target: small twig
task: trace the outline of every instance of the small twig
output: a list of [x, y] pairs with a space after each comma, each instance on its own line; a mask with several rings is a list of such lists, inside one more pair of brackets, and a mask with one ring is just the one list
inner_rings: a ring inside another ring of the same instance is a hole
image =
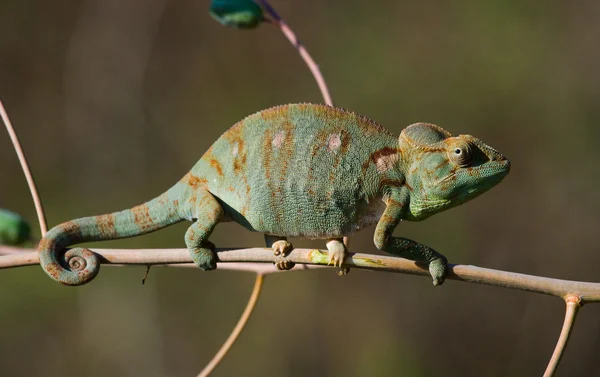
[[267, 0], [254, 0], [261, 5], [264, 9], [273, 19], [273, 23], [277, 25], [285, 36], [296, 49], [310, 70], [320, 90], [324, 100], [327, 105], [333, 106], [333, 102], [326, 83], [322, 75], [318, 66], [306, 49], [300, 42], [293, 31], [269, 3]]
[[544, 377], [550, 377], [554, 376], [569, 339], [579, 307], [581, 306], [581, 300], [579, 296], [575, 295], [570, 295], [565, 298], [566, 304], [566, 313], [562, 329], [559, 338], [552, 356], [543, 376]]
[[35, 182], [29, 168], [27, 161], [20, 144], [19, 140], [1, 100], [0, 101], [0, 115], [5, 125], [17, 155], [30, 190], [34, 203], [40, 227], [41, 235], [44, 236], [47, 231], [46, 219], [40, 198], [36, 188]]
[[142, 285], [145, 285], [145, 282], [148, 276], [150, 271], [151, 265], [147, 265], [147, 267], [144, 275], [142, 281]]
[[253, 290], [246, 307], [235, 327], [225, 342], [213, 358], [207, 365], [198, 375], [198, 377], [206, 377], [211, 374], [228, 352], [241, 333], [250, 317], [259, 298], [264, 279], [263, 275], [259, 273], [256, 278]]

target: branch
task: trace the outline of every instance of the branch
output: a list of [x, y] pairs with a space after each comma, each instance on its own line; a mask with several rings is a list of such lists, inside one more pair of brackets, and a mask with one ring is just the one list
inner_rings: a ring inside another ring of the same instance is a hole
[[47, 226], [44, 212], [40, 198], [36, 188], [35, 182], [28, 165], [26, 158], [24, 154], [17, 135], [14, 129], [6, 111], [1, 101], [0, 102], [0, 115], [4, 123], [11, 140], [20, 163], [33, 199], [40, 227], [42, 238], [47, 231]]
[[570, 336], [579, 307], [582, 305], [581, 298], [576, 295], [570, 295], [565, 298], [566, 304], [566, 313], [562, 329], [556, 346], [550, 361], [543, 376], [544, 377], [552, 377], [555, 373], [565, 348]]
[[285, 36], [296, 49], [310, 70], [314, 78], [318, 85], [326, 105], [333, 106], [333, 102], [326, 83], [322, 75], [318, 66], [311, 56], [298, 39], [293, 31], [276, 11], [266, 0], [256, 0], [273, 19], [273, 21], [280, 29]]
[[264, 278], [263, 274], [257, 274], [254, 287], [251, 296], [245, 309], [234, 329], [217, 353], [204, 369], [199, 373], [197, 377], [206, 377], [210, 375], [226, 355], [244, 328], [248, 320], [252, 313], [260, 294]]
[[[600, 283], [571, 281], [484, 268], [470, 265], [458, 265], [449, 265], [448, 279], [478, 284], [482, 284], [551, 295], [565, 299], [574, 295], [580, 297], [582, 303], [600, 302]], [[93, 249], [100, 256], [101, 264], [134, 265], [169, 265], [192, 264], [188, 249]], [[427, 265], [402, 258], [370, 254], [350, 253], [344, 263], [344, 267], [370, 270], [412, 274], [430, 277]], [[248, 248], [246, 249], [217, 249], [219, 261], [218, 268], [243, 270], [257, 272], [256, 263], [273, 263], [275, 259], [272, 248]], [[10, 247], [0, 247], [0, 269], [39, 264], [38, 253], [30, 249], [21, 249]], [[329, 260], [327, 251], [315, 249], [293, 249], [286, 258], [298, 265], [291, 271], [313, 268], [317, 266], [326, 266]], [[260, 272], [266, 274], [277, 271], [273, 269], [265, 269]], [[230, 264], [234, 262], [243, 262], [248, 264]], [[303, 267], [297, 264], [308, 265]]]

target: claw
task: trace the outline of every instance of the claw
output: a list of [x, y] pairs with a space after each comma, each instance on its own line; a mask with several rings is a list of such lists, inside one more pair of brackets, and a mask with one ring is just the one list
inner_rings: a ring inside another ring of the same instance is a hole
[[346, 248], [340, 240], [335, 239], [331, 240], [327, 243], [327, 248], [329, 252], [329, 257], [327, 265], [332, 265], [340, 270], [336, 273], [341, 276], [346, 274], [349, 269], [347, 268], [342, 268], [346, 255]]
[[443, 284], [447, 274], [447, 261], [445, 257], [440, 257], [430, 262], [429, 266], [429, 270], [431, 275], [433, 279], [433, 285], [436, 286]]
[[279, 255], [284, 256], [290, 252], [293, 248], [292, 244], [290, 243], [286, 240], [279, 240], [275, 242], [271, 246], [274, 252], [274, 255], [278, 256]]
[[283, 257], [280, 257], [276, 259], [275, 264], [277, 269], [280, 270], [288, 270], [292, 269], [295, 265], [295, 263]]

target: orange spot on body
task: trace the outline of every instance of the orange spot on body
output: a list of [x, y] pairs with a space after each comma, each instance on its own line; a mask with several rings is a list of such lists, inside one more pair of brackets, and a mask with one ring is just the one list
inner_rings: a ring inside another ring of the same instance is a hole
[[386, 169], [391, 163], [392, 167], [398, 160], [398, 149], [389, 147], [385, 147], [376, 151], [370, 155], [370, 159], [364, 162], [362, 168], [364, 174], [371, 163], [375, 164], [378, 172], [383, 172], [379, 169]]
[[190, 173], [186, 174], [181, 181], [191, 187], [191, 188], [195, 190], [199, 188], [200, 187], [206, 187], [207, 181], [205, 178], [201, 178], [194, 175], [190, 172]]
[[149, 213], [149, 208], [147, 204], [143, 204], [132, 208], [131, 211], [134, 216], [134, 222], [143, 230], [148, 230], [153, 228], [154, 224], [152, 219]]
[[46, 265], [46, 272], [53, 277], [58, 280], [63, 270], [61, 266], [56, 262], [52, 262]]
[[59, 227], [63, 233], [67, 235], [69, 242], [68, 241], [69, 244], [79, 242], [82, 236], [80, 227], [76, 222], [72, 221], [69, 221], [59, 225]]
[[217, 159], [211, 158], [209, 162], [210, 164], [216, 171], [219, 176], [223, 176], [223, 173], [222, 168]]
[[284, 119], [288, 117], [289, 107], [289, 105], [280, 105], [282, 106], [277, 106], [272, 108], [261, 111], [260, 114], [263, 120], [268, 121], [277, 121], [281, 119]]
[[96, 216], [96, 225], [99, 232], [103, 237], [110, 238], [116, 237], [117, 233], [115, 226], [115, 221], [114, 214], [108, 214]]

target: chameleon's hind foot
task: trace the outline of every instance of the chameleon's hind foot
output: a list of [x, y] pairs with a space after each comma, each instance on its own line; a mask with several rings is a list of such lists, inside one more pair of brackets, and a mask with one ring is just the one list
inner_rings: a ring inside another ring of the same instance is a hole
[[274, 262], [278, 270], [291, 270], [295, 265], [295, 263], [286, 258], [282, 256], [277, 256]]
[[274, 252], [276, 256], [280, 255], [284, 258], [292, 249], [293, 251], [293, 245], [286, 240], [279, 240], [274, 242], [271, 246]]
[[293, 250], [293, 245], [284, 237], [272, 235], [265, 234], [265, 240], [267, 247], [271, 247], [276, 257], [274, 262], [278, 270], [288, 270], [292, 269], [296, 264], [285, 257], [289, 252]]
[[208, 241], [204, 241], [201, 246], [196, 248], [190, 249], [190, 255], [195, 264], [201, 269], [205, 271], [215, 270], [216, 268], [217, 257], [215, 251], [215, 246], [212, 242]]
[[349, 271], [349, 268], [345, 267], [341, 267], [347, 255], [346, 249], [343, 243], [339, 239], [329, 240], [326, 245], [329, 252], [329, 260], [328, 265], [332, 265], [335, 267], [339, 267], [337, 274], [340, 276], [346, 275]]

